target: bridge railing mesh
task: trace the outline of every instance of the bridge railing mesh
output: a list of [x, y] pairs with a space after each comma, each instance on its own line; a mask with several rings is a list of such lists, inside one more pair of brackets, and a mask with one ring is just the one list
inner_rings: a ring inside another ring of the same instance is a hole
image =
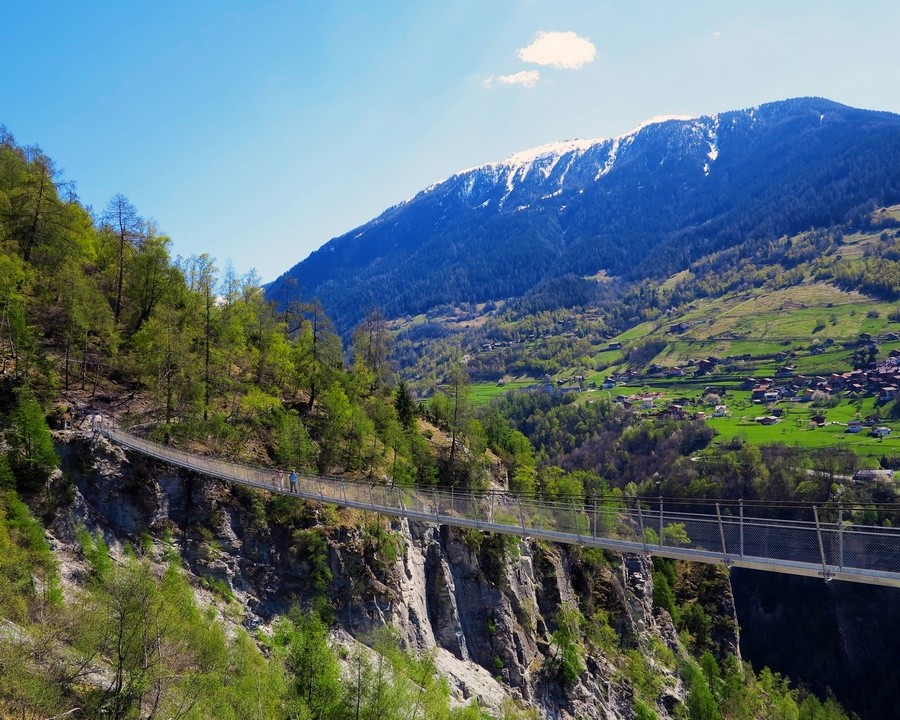
[[[853, 523], [852, 513], [838, 509], [796, 505], [745, 507], [743, 503], [612, 497], [553, 500], [500, 493], [477, 493], [461, 489], [416, 488], [303, 474], [298, 477], [296, 492], [306, 498], [385, 513], [496, 531], [623, 550], [731, 563], [752, 560], [757, 566], [813, 568], [825, 577], [872, 574], [888, 576], [900, 582], [900, 529]], [[292, 493], [288, 476], [273, 470], [191, 454], [138, 437], [102, 421], [94, 428], [115, 442], [146, 455], [217, 478], [279, 493]]]

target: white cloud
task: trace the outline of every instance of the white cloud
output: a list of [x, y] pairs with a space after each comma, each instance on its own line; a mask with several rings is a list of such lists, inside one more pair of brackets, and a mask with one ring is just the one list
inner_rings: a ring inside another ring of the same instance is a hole
[[596, 48], [588, 39], [580, 37], [574, 32], [543, 31], [538, 33], [534, 42], [527, 46], [518, 50], [518, 57], [523, 61], [540, 65], [546, 65], [561, 69], [577, 69], [594, 60], [596, 53]]
[[497, 77], [492, 76], [485, 80], [484, 84], [489, 87], [492, 86], [495, 81], [507, 85], [521, 85], [525, 87], [534, 87], [540, 78], [539, 72], [534, 70], [520, 71], [513, 74], [504, 75]]

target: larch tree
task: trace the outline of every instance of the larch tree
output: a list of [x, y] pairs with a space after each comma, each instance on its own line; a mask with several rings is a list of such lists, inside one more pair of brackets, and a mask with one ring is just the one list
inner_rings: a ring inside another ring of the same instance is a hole
[[357, 361], [366, 367], [372, 374], [375, 387], [380, 387], [387, 384], [391, 376], [390, 358], [392, 338], [383, 314], [377, 310], [368, 314], [364, 320], [355, 330], [353, 336], [353, 348]]
[[124, 273], [128, 249], [136, 247], [142, 242], [145, 230], [145, 222], [138, 214], [134, 205], [123, 195], [119, 193], [113, 196], [108, 203], [101, 218], [102, 223], [115, 237], [117, 241], [117, 251], [114, 311], [114, 319], [117, 325], [120, 319], [122, 306]]
[[160, 235], [153, 223], [147, 223], [145, 239], [129, 264], [130, 281], [126, 283], [125, 296], [132, 310], [130, 324], [132, 333], [139, 331], [141, 327], [149, 318], [154, 310], [167, 294], [180, 285], [182, 281], [178, 269], [172, 265], [168, 249], [171, 241], [167, 236]]

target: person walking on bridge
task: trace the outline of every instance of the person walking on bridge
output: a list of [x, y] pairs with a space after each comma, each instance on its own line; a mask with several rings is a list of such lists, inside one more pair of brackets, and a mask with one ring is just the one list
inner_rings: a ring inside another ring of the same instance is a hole
[[297, 492], [297, 487], [298, 475], [295, 469], [292, 469], [290, 473], [289, 479], [290, 483], [290, 491], [293, 493]]
[[273, 480], [273, 486], [277, 489], [284, 489], [284, 474], [283, 470], [279, 468], [276, 473]]

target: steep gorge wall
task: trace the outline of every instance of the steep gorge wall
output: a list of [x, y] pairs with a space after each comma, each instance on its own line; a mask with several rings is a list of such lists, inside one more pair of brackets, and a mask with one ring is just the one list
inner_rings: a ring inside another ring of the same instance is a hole
[[[460, 700], [474, 699], [497, 710], [507, 697], [540, 707], [546, 717], [607, 719], [632, 718], [639, 691], [622, 658], [629, 649], [636, 650], [656, 678], [655, 709], [664, 720], [685, 700], [685, 690], [672, 664], [685, 653], [668, 613], [653, 608], [652, 568], [646, 558], [598, 554], [588, 557], [577, 549], [473, 533], [453, 528], [352, 513], [236, 488], [132, 456], [104, 441], [70, 433], [59, 446], [66, 474], [74, 483], [73, 499], [51, 528], [61, 552], [72, 556], [75, 528], [80, 524], [104, 533], [111, 545], [169, 533], [192, 574], [230, 588], [236, 600], [225, 614], [250, 627], [265, 625], [297, 604], [309, 605], [324, 597], [344, 635], [363, 640], [375, 629], [389, 624], [409, 649], [434, 652], [436, 664]], [[586, 670], [575, 682], [561, 683], [552, 665], [558, 650], [552, 637], [560, 608], [579, 607], [589, 622], [598, 622], [598, 609], [616, 637], [614, 651], [589, 653], [584, 659]], [[716, 642], [725, 652], [738, 650], [734, 622], [725, 621]], [[723, 614], [733, 613], [726, 577], [720, 599]]]
[[741, 634], [741, 651], [756, 669], [767, 666], [822, 696], [830, 690], [839, 702], [865, 720], [900, 717], [900, 590], [835, 581], [827, 583], [817, 579], [733, 569], [732, 582]]

